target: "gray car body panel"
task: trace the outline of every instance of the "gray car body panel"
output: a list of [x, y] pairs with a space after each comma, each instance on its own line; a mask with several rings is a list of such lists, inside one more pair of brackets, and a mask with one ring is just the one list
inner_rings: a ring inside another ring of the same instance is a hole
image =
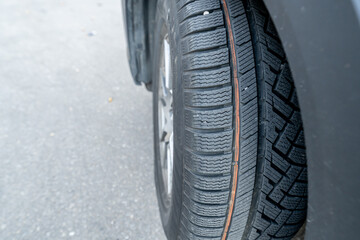
[[[360, 70], [360, 50], [359, 7], [358, 0], [264, 0], [280, 36], [293, 74], [300, 104], [304, 124], [308, 163], [309, 195], [306, 238], [319, 240], [358, 239], [358, 228], [360, 224], [360, 145]], [[129, 37], [129, 60], [135, 83], [150, 81], [150, 77], [145, 81], [140, 76], [148, 73], [147, 66], [140, 66], [147, 63], [138, 55], [152, 52], [147, 45], [151, 39], [152, 28], [145, 25], [147, 14], [140, 25], [134, 24], [134, 13], [141, 17], [141, 12], [126, 9], [127, 33], [128, 37], [138, 29], [138, 34], [142, 32], [145, 37], [144, 45], [136, 46], [142, 38], [138, 36], [138, 39]], [[142, 0], [123, 0], [126, 6], [136, 3], [147, 2]], [[147, 5], [150, 9], [156, 0]], [[137, 65], [134, 68], [134, 58]], [[147, 69], [141, 73], [140, 69]]]

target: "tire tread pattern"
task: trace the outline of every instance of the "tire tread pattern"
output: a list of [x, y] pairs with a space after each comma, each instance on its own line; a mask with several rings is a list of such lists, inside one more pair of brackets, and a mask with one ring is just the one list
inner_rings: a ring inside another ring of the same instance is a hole
[[[275, 29], [263, 5], [256, 0], [226, 0], [228, 7], [236, 48], [240, 93], [240, 158], [235, 204], [227, 239], [290, 239], [301, 226], [305, 218], [307, 187], [307, 175], [304, 138], [299, 107], [291, 74], [285, 55]], [[220, 0], [177, 0], [178, 18], [180, 30], [183, 72], [185, 134], [184, 149], [184, 174], [181, 226], [179, 232], [179, 239], [197, 239], [202, 240], [221, 239], [228, 210], [232, 174], [234, 137], [234, 116], [230, 53], [226, 26]], [[260, 137], [265, 143], [259, 148]], [[260, 127], [260, 117], [264, 124]], [[259, 156], [263, 164], [258, 164]], [[259, 73], [264, 75], [259, 79]]]

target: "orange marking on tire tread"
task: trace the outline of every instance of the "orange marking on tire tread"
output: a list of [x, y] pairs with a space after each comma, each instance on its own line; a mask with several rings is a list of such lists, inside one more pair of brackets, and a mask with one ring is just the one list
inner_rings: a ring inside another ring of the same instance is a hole
[[240, 126], [239, 95], [239, 86], [237, 72], [237, 65], [235, 47], [233, 32], [232, 33], [230, 18], [226, 0], [220, 0], [222, 1], [224, 13], [227, 25], [229, 41], [230, 43], [231, 59], [232, 65], [234, 86], [235, 102], [235, 140], [234, 159], [234, 163], [232, 177], [231, 191], [229, 205], [224, 229], [221, 240], [226, 240], [231, 221], [234, 208], [235, 198], [237, 186], [238, 176], [238, 171], [239, 149]]

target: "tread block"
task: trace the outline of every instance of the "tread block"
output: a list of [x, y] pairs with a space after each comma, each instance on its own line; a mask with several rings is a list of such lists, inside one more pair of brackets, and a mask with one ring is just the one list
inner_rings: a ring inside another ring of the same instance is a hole
[[197, 236], [202, 237], [220, 237], [222, 233], [223, 229], [223, 227], [216, 228], [204, 227], [200, 227], [192, 223], [186, 218], [182, 218], [182, 223], [190, 233], [192, 233]]
[[238, 71], [242, 74], [243, 74], [250, 70], [254, 68], [255, 65], [253, 56], [253, 52], [252, 43], [250, 42], [246, 42], [248, 43], [243, 44], [236, 49], [237, 53], [237, 59]]
[[297, 163], [298, 164], [302, 164], [302, 165], [306, 164], [306, 154], [305, 149], [300, 148], [296, 147], [292, 147], [292, 149], [289, 155], [289, 159], [293, 162]]
[[232, 154], [226, 154], [207, 156], [189, 152], [190, 151], [185, 151], [184, 155], [185, 167], [192, 170], [194, 174], [195, 173], [206, 175], [217, 175], [221, 174], [230, 173], [231, 169], [232, 158]]
[[305, 146], [305, 143], [304, 132], [305, 131], [301, 130], [295, 142], [295, 144], [302, 146]]
[[297, 96], [296, 91], [293, 91], [293, 94], [290, 101], [294, 106], [298, 108], [299, 105]]
[[293, 111], [293, 110], [288, 104], [283, 101], [278, 97], [275, 95], [273, 95], [272, 104], [274, 109], [276, 110], [282, 114], [288, 119], [289, 119]]
[[225, 216], [219, 217], [206, 217], [198, 215], [192, 212], [185, 208], [182, 213], [190, 222], [198, 226], [203, 227], [214, 227], [216, 228], [223, 227], [225, 220]]
[[282, 177], [282, 174], [275, 170], [271, 164], [272, 163], [267, 160], [265, 160], [265, 167], [264, 176], [265, 176], [273, 182], [275, 183], [279, 182]]
[[184, 113], [185, 123], [186, 126], [198, 129], [209, 129], [228, 128], [232, 128], [233, 116], [233, 107], [229, 106], [230, 107], [218, 108], [220, 109], [203, 110], [185, 109]]
[[196, 213], [201, 216], [216, 217], [225, 217], [227, 209], [227, 205], [209, 205], [196, 202], [195, 202], [188, 197], [189, 196], [184, 195], [184, 206], [191, 211]]
[[256, 165], [257, 151], [257, 143], [258, 139], [257, 135], [252, 135], [252, 136], [246, 139], [241, 140], [240, 143], [241, 144], [240, 153], [239, 167], [240, 171], [246, 171], [252, 168]]
[[230, 17], [234, 18], [240, 15], [246, 14], [245, 13], [245, 8], [243, 6], [242, 2], [240, 2], [236, 0], [229, 0], [228, 3], [228, 8]]
[[213, 50], [197, 53], [192, 53], [185, 56], [184, 55], [183, 62], [183, 66], [184, 70], [195, 70], [202, 69], [219, 67], [221, 66], [229, 63], [228, 48], [221, 48], [219, 49]]
[[185, 72], [183, 75], [184, 88], [195, 88], [214, 87], [230, 83], [231, 81], [230, 67], [226, 66], [221, 68], [212, 70], [205, 70], [197, 71]]
[[226, 86], [228, 87], [223, 87], [218, 89], [201, 91], [185, 91], [184, 96], [184, 102], [185, 106], [194, 107], [209, 107], [220, 106], [224, 105], [229, 104], [232, 102], [232, 87], [230, 86]]
[[225, 28], [222, 28], [211, 31], [196, 33], [190, 35], [184, 38], [181, 43], [183, 54], [188, 54], [186, 53], [197, 51], [201, 51], [214, 48], [223, 46], [227, 44], [226, 32]]
[[240, 128], [241, 134], [243, 138], [247, 138], [252, 135], [258, 132], [258, 112], [257, 99], [253, 98], [248, 104], [241, 106], [241, 110], [240, 108], [241, 113], [240, 118], [241, 116], [242, 120], [240, 124], [241, 126]]
[[301, 173], [298, 177], [298, 180], [301, 181], [307, 182], [308, 177], [307, 174], [307, 167], [303, 168], [303, 169]]
[[[245, 198], [245, 194], [251, 191], [254, 185], [255, 179], [254, 181], [253, 177], [255, 173], [255, 167], [251, 168], [246, 170], [248, 171], [242, 171], [239, 173], [243, 175], [241, 176], [243, 177], [239, 178], [238, 185], [238, 190], [241, 190], [238, 192], [238, 196], [236, 201], [243, 201], [247, 198]], [[239, 203], [239, 206], [243, 206], [244, 205]], [[244, 203], [245, 205], [245, 202]]]
[[286, 223], [289, 224], [295, 224], [301, 222], [302, 222], [305, 217], [305, 215], [306, 215], [304, 211], [293, 211], [291, 215], [287, 220]]
[[201, 190], [209, 190], [213, 191], [217, 190], [224, 190], [229, 189], [230, 185], [231, 176], [230, 175], [222, 176], [205, 176], [197, 175], [191, 172], [191, 170], [186, 170], [185, 168], [184, 173], [184, 178], [191, 187]]
[[211, 11], [216, 9], [220, 9], [220, 2], [217, 0], [199, 0], [191, 2], [190, 2], [183, 7], [178, 13], [179, 21], [180, 22], [184, 21], [187, 18], [197, 15], [202, 14], [206, 11]]
[[307, 193], [307, 184], [302, 182], [296, 182], [291, 188], [289, 192], [290, 195], [297, 196], [305, 196]]
[[[266, 38], [266, 43], [268, 47], [269, 51], [270, 51], [274, 54], [278, 55], [280, 58], [284, 58], [285, 56], [284, 50], [282, 48], [281, 43], [277, 37], [275, 38], [274, 36], [266, 35], [265, 40]], [[266, 30], [266, 34], [267, 33], [267, 29], [266, 28], [265, 32]]]
[[288, 163], [285, 159], [275, 152], [271, 152], [271, 161], [273, 165], [274, 165], [283, 172], [286, 173], [287, 171], [290, 167], [290, 163]]
[[250, 42], [251, 39], [249, 29], [248, 22], [245, 14], [241, 16], [239, 16], [233, 20], [233, 26], [235, 37], [235, 44], [239, 46], [245, 43]]
[[277, 93], [286, 99], [288, 99], [292, 91], [292, 84], [287, 80], [286, 75], [289, 73], [286, 73], [286, 68], [283, 68], [281, 72], [276, 83], [275, 82], [274, 91], [275, 92]]
[[194, 132], [187, 130], [185, 132], [185, 144], [187, 147], [192, 149], [198, 152], [212, 153], [221, 152], [231, 151], [232, 149], [232, 141], [233, 131], [231, 130], [226, 131], [222, 132], [212, 133], [204, 133]]
[[198, 190], [191, 187], [187, 184], [185, 182], [184, 187], [184, 192], [188, 197], [194, 201], [199, 203], [213, 205], [217, 204], [218, 205], [223, 204], [227, 205], [228, 198], [229, 194], [229, 191], [217, 191], [213, 192], [207, 191]]
[[[239, 80], [241, 84], [240, 101], [242, 104], [246, 104], [250, 101], [257, 97], [257, 91], [256, 78], [255, 69], [252, 69], [246, 73], [245, 74], [240, 76]], [[255, 105], [257, 102], [256, 100], [256, 102]]]
[[183, 38], [184, 37], [190, 34], [197, 32], [212, 30], [217, 27], [221, 27], [224, 26], [223, 15], [221, 11], [214, 11], [207, 15], [202, 15], [196, 16], [186, 20], [180, 24], [180, 34]]

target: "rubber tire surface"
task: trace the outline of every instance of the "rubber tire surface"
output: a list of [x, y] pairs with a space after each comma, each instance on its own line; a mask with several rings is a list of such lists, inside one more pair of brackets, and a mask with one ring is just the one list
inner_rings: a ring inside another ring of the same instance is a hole
[[[172, 58], [174, 103], [174, 173], [172, 199], [170, 204], [163, 204], [159, 158], [157, 122], [157, 91], [154, 90], [154, 114], [155, 178], [161, 217], [166, 235], [170, 239], [291, 239], [302, 225], [306, 217], [307, 197], [307, 173], [304, 136], [296, 91], [286, 57], [274, 26], [262, 2], [258, 0], [185, 0], [159, 0], [157, 8], [156, 30], [154, 40], [155, 57], [153, 69], [158, 69], [159, 60], [157, 54], [164, 31], [169, 34]], [[153, 90], [157, 88], [158, 75], [155, 70], [153, 77]]]

